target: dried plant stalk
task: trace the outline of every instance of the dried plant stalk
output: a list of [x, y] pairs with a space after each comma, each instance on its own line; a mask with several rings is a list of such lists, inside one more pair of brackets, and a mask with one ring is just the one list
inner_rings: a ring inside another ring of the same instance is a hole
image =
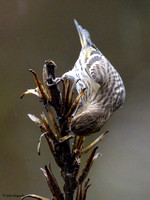
[[[68, 80], [59, 81], [62, 85], [62, 91], [58, 90], [58, 85], [53, 82], [55, 76], [55, 72], [56, 64], [50, 60], [46, 60], [43, 69], [43, 85], [36, 73], [30, 69], [34, 77], [37, 88], [28, 90], [20, 96], [21, 98], [28, 94], [33, 94], [37, 96], [41, 99], [48, 114], [51, 125], [43, 111], [41, 115], [41, 120], [34, 115], [28, 114], [29, 118], [33, 121], [39, 126], [42, 133], [38, 144], [37, 151], [40, 156], [40, 152], [41, 138], [45, 137], [51, 152], [53, 156], [55, 161], [60, 169], [61, 175], [64, 180], [63, 192], [61, 190], [53, 173], [51, 168], [50, 163], [41, 169], [47, 181], [49, 187], [52, 194], [52, 197], [49, 199], [33, 194], [25, 195], [22, 199], [28, 198], [28, 197], [40, 200], [74, 200], [72, 199], [81, 200], [85, 200], [87, 195], [87, 191], [89, 187], [89, 178], [86, 182], [85, 180], [92, 165], [94, 160], [100, 155], [96, 154], [97, 146], [93, 149], [80, 175], [79, 171], [81, 163], [81, 159], [82, 155], [86, 153], [92, 149], [99, 141], [101, 141], [107, 132], [101, 135], [94, 141], [88, 146], [83, 149], [83, 145], [86, 137], [74, 135], [76, 136], [70, 135], [70, 123], [71, 119], [75, 114], [79, 106], [80, 99], [81, 99], [84, 93], [85, 89], [83, 89], [73, 102], [73, 98], [75, 86], [77, 82], [73, 84]], [[53, 113], [51, 107], [53, 107], [56, 113]], [[73, 196], [76, 190], [76, 197]], [[69, 142], [74, 138], [74, 141]]]

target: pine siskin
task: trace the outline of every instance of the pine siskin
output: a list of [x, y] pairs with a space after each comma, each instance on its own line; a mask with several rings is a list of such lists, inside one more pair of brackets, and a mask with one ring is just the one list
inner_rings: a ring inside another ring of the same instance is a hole
[[75, 134], [80, 135], [88, 135], [96, 132], [100, 130], [101, 128], [110, 117], [114, 111], [121, 107], [125, 100], [125, 88], [122, 80], [119, 74], [111, 64], [99, 50], [91, 40], [89, 32], [81, 27], [76, 20], [74, 20], [79, 36], [82, 48], [79, 57], [74, 66], [72, 70], [66, 73], [61, 77], [71, 79], [73, 82], [79, 80], [76, 86], [77, 92], [80, 93], [84, 87], [86, 89], [81, 101], [81, 105], [72, 119], [71, 124], [71, 129]]

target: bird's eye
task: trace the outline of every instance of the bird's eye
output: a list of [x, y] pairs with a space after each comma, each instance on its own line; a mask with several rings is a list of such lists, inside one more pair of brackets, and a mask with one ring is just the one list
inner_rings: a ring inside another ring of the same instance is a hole
[[79, 126], [77, 124], [75, 127], [75, 130], [78, 130], [79, 128]]
[[75, 125], [73, 129], [76, 131], [80, 130], [79, 129], [79, 125]]

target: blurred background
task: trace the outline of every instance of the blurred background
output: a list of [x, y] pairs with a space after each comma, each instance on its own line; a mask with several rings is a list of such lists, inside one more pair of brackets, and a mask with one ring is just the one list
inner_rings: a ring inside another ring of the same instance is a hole
[[[150, 36], [150, 26], [149, 28], [150, 14], [149, 9], [150, 5], [150, 1], [132, 0], [128, 0], [124, 1], [120, 0], [111, 1], [103, 0], [96, 0], [92, 1], [88, 0], [79, 1], [67, 0], [62, 1], [42, 0], [0, 0], [0, 89], [1, 93], [0, 108], [0, 125], [1, 129], [0, 138], [0, 199], [6, 199], [6, 195], [19, 195], [33, 193], [50, 198], [51, 194], [43, 175], [39, 169], [49, 162], [51, 162], [59, 184], [63, 184], [59, 171], [55, 164], [44, 139], [42, 140], [41, 153], [40, 157], [37, 155], [36, 148], [40, 132], [38, 128], [27, 116], [28, 113], [34, 114], [39, 117], [43, 107], [38, 98], [34, 96], [27, 96], [22, 100], [18, 97], [29, 88], [36, 88], [32, 75], [28, 70], [30, 68], [34, 69], [42, 79], [42, 68], [45, 60], [50, 58], [55, 61], [58, 67], [56, 73], [57, 77], [61, 75], [65, 72], [72, 68], [78, 57], [81, 48], [77, 32], [73, 20], [75, 17], [79, 23], [90, 32], [93, 41], [102, 52], [111, 62], [119, 72], [124, 82], [126, 89], [126, 101], [122, 109], [118, 110], [112, 117], [101, 131], [109, 130], [110, 132], [99, 144], [99, 151], [103, 156], [96, 160], [89, 174], [91, 186], [89, 189], [87, 199], [100, 199], [111, 200], [115, 199], [128, 200], [148, 200], [150, 195], [150, 135], [149, 131], [150, 127], [150, 61], [149, 56]], [[97, 133], [86, 138], [88, 143], [94, 140], [101, 133]], [[10, 199], [19, 199], [12, 196]]]

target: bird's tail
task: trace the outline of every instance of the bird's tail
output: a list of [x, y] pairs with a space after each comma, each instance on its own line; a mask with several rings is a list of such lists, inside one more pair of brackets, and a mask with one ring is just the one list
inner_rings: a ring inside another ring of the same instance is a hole
[[92, 43], [89, 32], [85, 29], [82, 28], [74, 18], [74, 22], [78, 32], [81, 44], [82, 48], [83, 47], [88, 45], [96, 47], [95, 46], [93, 42]]

